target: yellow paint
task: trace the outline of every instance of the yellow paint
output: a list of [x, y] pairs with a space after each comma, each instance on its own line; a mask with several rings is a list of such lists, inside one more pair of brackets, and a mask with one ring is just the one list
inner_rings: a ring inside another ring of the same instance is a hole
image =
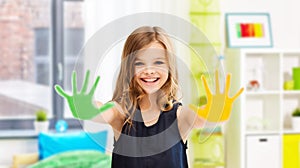
[[299, 156], [300, 150], [300, 145], [299, 147], [300, 141], [300, 134], [292, 134], [290, 135], [284, 135], [283, 138], [283, 168], [295, 168], [300, 167], [300, 154]]
[[207, 100], [207, 104], [206, 105], [201, 107], [197, 107], [196, 105], [190, 104], [190, 106], [191, 110], [195, 111], [199, 117], [203, 118], [210, 122], [223, 122], [228, 120], [230, 116], [233, 102], [236, 100], [239, 95], [243, 92], [244, 88], [241, 88], [234, 96], [230, 98], [228, 94], [229, 92], [231, 75], [229, 73], [226, 78], [225, 88], [225, 92], [220, 92], [220, 86], [219, 82], [218, 71], [216, 71], [215, 78], [216, 84], [215, 82], [216, 88], [215, 94], [213, 94], [208, 86], [207, 82], [204, 76], [200, 76], [203, 82], [206, 93]]

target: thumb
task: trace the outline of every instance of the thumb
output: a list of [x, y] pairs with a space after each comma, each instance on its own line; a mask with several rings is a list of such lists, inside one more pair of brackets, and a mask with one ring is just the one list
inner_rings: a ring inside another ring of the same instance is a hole
[[56, 92], [61, 96], [65, 98], [71, 97], [69, 95], [65, 93], [65, 92], [61, 87], [60, 85], [55, 85], [54, 87]]

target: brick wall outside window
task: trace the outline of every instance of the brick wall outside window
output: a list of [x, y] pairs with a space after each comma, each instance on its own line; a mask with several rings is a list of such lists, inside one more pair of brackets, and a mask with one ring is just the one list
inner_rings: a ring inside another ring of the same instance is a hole
[[[49, 28], [50, 20], [50, 0], [0, 0], [0, 80], [19, 79], [30, 81], [34, 81], [34, 74], [36, 71], [34, 68], [34, 52], [35, 48], [34, 35], [34, 30], [37, 28]], [[66, 3], [65, 7], [69, 10], [64, 17], [65, 24], [65, 28], [83, 28], [83, 23], [81, 9], [76, 3]]]
[[[40, 64], [41, 59], [36, 58], [42, 56], [37, 54], [38, 49], [34, 47], [50, 44], [52, 43], [49, 41], [50, 35], [44, 37], [49, 39], [44, 39], [45, 43], [37, 45], [35, 39], [36, 41], [37, 30], [46, 29], [50, 32], [50, 27], [51, 15], [50, 11], [51, 5], [51, 0], [0, 0], [0, 82], [2, 81], [19, 80], [44, 85], [50, 82], [40, 82], [45, 79], [39, 78], [40, 73], [51, 66], [49, 51], [44, 51], [41, 53], [47, 53], [43, 56], [49, 61], [43, 61], [47, 63]], [[28, 103], [14, 99], [6, 95], [0, 94], [0, 117], [13, 116], [32, 115], [34, 111], [40, 108]], [[81, 3], [68, 2], [64, 2], [64, 6], [67, 11], [64, 16], [64, 29], [71, 29], [84, 28], [84, 23], [82, 18]], [[44, 46], [39, 49], [42, 50], [50, 50], [49, 46]], [[43, 69], [36, 69], [40, 66]], [[7, 89], [5, 88], [0, 88], [1, 89]]]

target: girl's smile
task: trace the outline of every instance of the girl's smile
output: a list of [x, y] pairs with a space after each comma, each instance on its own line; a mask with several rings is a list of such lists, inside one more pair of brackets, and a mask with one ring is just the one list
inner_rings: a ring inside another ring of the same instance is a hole
[[154, 77], [147, 77], [145, 78], [141, 78], [142, 81], [147, 85], [151, 85], [157, 83], [155, 82], [159, 82], [157, 81], [161, 78], [157, 77], [158, 78]]

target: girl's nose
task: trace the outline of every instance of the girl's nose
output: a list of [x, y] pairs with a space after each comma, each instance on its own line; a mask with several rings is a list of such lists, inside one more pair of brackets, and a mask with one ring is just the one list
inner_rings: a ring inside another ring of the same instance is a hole
[[144, 71], [145, 74], [154, 74], [155, 72], [154, 68], [150, 66], [149, 66], [145, 68]]

